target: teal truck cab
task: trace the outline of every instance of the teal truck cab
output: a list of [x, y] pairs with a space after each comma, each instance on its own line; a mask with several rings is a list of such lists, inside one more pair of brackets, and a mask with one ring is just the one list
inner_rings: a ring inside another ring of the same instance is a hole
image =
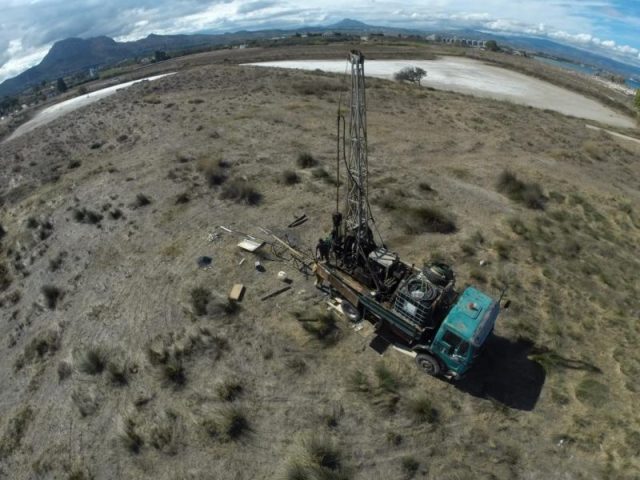
[[474, 287], [467, 287], [461, 292], [455, 291], [455, 277], [450, 268], [442, 264], [433, 264], [420, 270], [401, 261], [397, 257], [381, 249], [370, 254], [371, 264], [380, 266], [376, 274], [385, 279], [383, 288], [374, 291], [366, 287], [367, 283], [361, 282], [357, 277], [325, 262], [316, 263], [315, 272], [320, 283], [328, 282], [332, 291], [342, 298], [343, 310], [353, 319], [368, 319], [374, 323], [377, 333], [398, 349], [414, 357], [418, 366], [426, 373], [455, 380], [463, 376], [472, 366], [492, 332], [500, 309], [498, 302]]

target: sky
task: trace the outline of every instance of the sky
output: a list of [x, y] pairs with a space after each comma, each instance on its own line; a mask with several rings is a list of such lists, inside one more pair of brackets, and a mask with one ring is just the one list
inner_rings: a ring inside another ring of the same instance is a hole
[[40, 62], [54, 42], [71, 37], [86, 38], [105, 34], [119, 41], [137, 40], [152, 33], [163, 34], [206, 32], [210, 33], [271, 28], [295, 28], [307, 25], [327, 25], [348, 17], [374, 25], [436, 30], [466, 27], [499, 34], [514, 34], [547, 38], [601, 53], [640, 66], [640, 0], [405, 0], [401, 1], [351, 0], [221, 0], [0, 0], [0, 81], [14, 76]]

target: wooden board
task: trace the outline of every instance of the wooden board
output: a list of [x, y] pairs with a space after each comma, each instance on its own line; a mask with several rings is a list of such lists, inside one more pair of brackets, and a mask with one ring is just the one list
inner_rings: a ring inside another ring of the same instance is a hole
[[229, 294], [229, 299], [235, 301], [241, 301], [242, 298], [244, 293], [245, 289], [244, 285], [240, 284], [234, 284]]

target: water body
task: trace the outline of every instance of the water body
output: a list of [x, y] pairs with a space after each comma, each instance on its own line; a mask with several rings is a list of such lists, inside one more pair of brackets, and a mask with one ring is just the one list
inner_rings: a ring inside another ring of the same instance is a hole
[[36, 128], [44, 125], [66, 114], [111, 95], [122, 89], [143, 81], [152, 81], [176, 73], [176, 71], [135, 80], [111, 86], [69, 99], [53, 105], [44, 109], [39, 112], [30, 120], [19, 126], [5, 141], [9, 141], [18, 137]]
[[[571, 70], [590, 75], [594, 75], [601, 70], [589, 65], [579, 64], [571, 62], [536, 56], [534, 56], [535, 59], [541, 62], [554, 66]], [[640, 81], [629, 78], [624, 81], [628, 87], [635, 89], [640, 89]]]
[[[636, 125], [635, 120], [582, 95], [535, 78], [510, 70], [486, 64], [480, 61], [458, 57], [443, 57], [436, 60], [368, 60], [365, 64], [365, 73], [370, 76], [392, 80], [395, 73], [407, 66], [417, 66], [427, 71], [428, 75], [422, 81], [423, 86], [509, 101], [542, 109], [550, 109], [564, 114], [625, 128], [632, 128]], [[308, 70], [319, 69], [328, 72], [345, 74], [346, 60], [301, 60], [299, 61], [284, 61], [266, 62], [251, 64], [262, 67], [273, 67]]]

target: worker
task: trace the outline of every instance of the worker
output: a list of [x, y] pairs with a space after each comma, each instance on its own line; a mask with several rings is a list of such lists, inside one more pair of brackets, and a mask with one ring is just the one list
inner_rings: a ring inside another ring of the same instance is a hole
[[331, 243], [329, 240], [325, 240], [320, 238], [316, 247], [316, 258], [328, 262], [329, 260], [329, 256], [331, 248]]

